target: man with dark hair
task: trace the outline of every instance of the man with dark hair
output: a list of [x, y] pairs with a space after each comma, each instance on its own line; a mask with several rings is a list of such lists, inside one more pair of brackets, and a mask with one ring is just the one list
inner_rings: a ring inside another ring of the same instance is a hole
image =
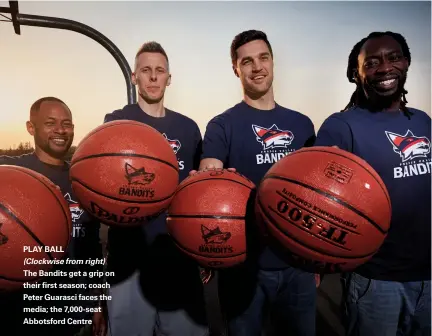
[[[311, 146], [315, 138], [314, 125], [308, 117], [298, 112], [282, 107], [275, 102], [273, 90], [273, 51], [265, 33], [255, 30], [249, 30], [238, 34], [234, 39], [231, 46], [232, 67], [235, 75], [240, 79], [244, 93], [242, 101], [214, 118], [208, 123], [203, 143], [203, 152], [200, 169], [224, 168], [231, 167], [250, 179], [258, 186], [262, 178], [272, 165], [286, 155], [305, 146]], [[266, 247], [262, 251], [254, 252], [248, 248], [248, 261], [243, 265], [221, 272], [221, 299], [230, 319], [229, 328], [233, 336], [249, 336], [260, 335], [263, 327], [263, 309], [267, 305], [274, 314], [272, 322], [278, 335], [309, 336], [315, 335], [315, 317], [316, 287], [314, 274], [289, 266], [272, 248]]]
[[404, 37], [398, 33], [388, 32], [374, 32], [356, 44], [349, 55], [347, 73], [348, 80], [356, 84], [356, 88], [347, 107], [342, 111], [334, 114], [325, 120], [317, 134], [316, 146], [335, 146], [352, 153], [367, 161], [379, 174], [387, 187], [392, 205], [392, 218], [390, 230], [382, 246], [372, 259], [352, 272], [342, 275], [347, 335], [387, 336], [404, 335], [431, 335], [431, 293], [430, 289], [431, 271], [431, 150], [430, 146], [431, 118], [424, 112], [407, 106], [405, 83], [411, 60], [410, 50]]
[[[66, 254], [66, 258], [79, 260], [102, 259], [102, 249], [99, 238], [99, 232], [100, 224], [86, 212], [80, 208], [72, 190], [69, 178], [69, 164], [64, 159], [70, 149], [74, 136], [74, 128], [71, 111], [63, 101], [54, 97], [45, 97], [38, 100], [30, 107], [30, 119], [26, 124], [29, 134], [34, 137], [35, 153], [26, 154], [16, 157], [0, 156], [0, 165], [15, 165], [31, 169], [45, 176], [58, 186], [70, 206], [73, 226], [71, 241]], [[81, 294], [88, 296], [102, 294], [89, 289], [89, 284], [94, 284], [98, 279], [81, 276], [75, 277], [45, 277], [43, 282], [69, 284], [69, 288], [78, 284], [85, 284], [85, 289], [47, 289], [43, 288], [35, 289], [26, 289], [0, 297], [1, 305], [6, 311], [0, 313], [0, 317], [7, 319], [3, 325], [11, 326], [14, 331], [8, 335], [24, 335], [34, 332], [46, 335], [57, 335], [73, 336], [80, 332], [84, 335], [91, 335], [93, 330], [95, 335], [104, 336], [106, 331], [101, 303], [97, 301], [23, 301], [22, 297], [23, 293], [41, 295], [48, 293], [56, 296]], [[48, 320], [52, 317], [56, 320], [67, 317], [76, 320], [93, 318], [93, 326], [74, 325], [28, 324], [24, 323], [25, 319], [34, 318], [39, 319], [43, 318]], [[64, 271], [101, 271], [101, 266], [77, 265], [61, 265], [54, 268]], [[36, 313], [32, 315], [23, 314], [23, 308], [31, 308], [41, 306], [48, 308], [48, 313]], [[64, 306], [80, 306], [84, 308], [83, 312], [67, 312]], [[63, 313], [59, 312], [54, 313], [49, 310], [52, 305], [62, 309]], [[101, 307], [93, 314], [86, 313], [85, 309]]]
[[[108, 235], [108, 269], [115, 272], [116, 276], [110, 292], [112, 299], [108, 304], [110, 336], [131, 336], [135, 335], [146, 336], [160, 335], [169, 336], [206, 336], [207, 327], [200, 324], [199, 314], [203, 314], [203, 300], [200, 296], [201, 287], [198, 266], [176, 247], [166, 230], [166, 213], [147, 220], [149, 222], [136, 228], [120, 228], [110, 227]], [[198, 168], [202, 142], [200, 130], [193, 120], [164, 106], [165, 89], [172, 82], [167, 54], [158, 42], [147, 42], [137, 52], [132, 79], [133, 84], [137, 86], [139, 99], [137, 104], [130, 104], [105, 116], [104, 122], [119, 120], [132, 120], [141, 122], [155, 128], [167, 139], [178, 159], [180, 181], [187, 177], [189, 171]]]

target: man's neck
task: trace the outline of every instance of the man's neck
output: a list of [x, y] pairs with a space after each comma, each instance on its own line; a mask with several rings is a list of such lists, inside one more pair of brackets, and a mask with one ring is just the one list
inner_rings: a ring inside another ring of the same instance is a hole
[[61, 159], [55, 158], [51, 156], [38, 147], [36, 147], [35, 152], [35, 154], [40, 161], [47, 164], [57, 166], [63, 166], [65, 163], [64, 159]]
[[138, 103], [138, 104], [143, 111], [147, 114], [153, 117], [160, 118], [165, 116], [165, 114], [164, 99], [162, 98], [159, 102], [155, 103], [149, 103], [140, 97], [139, 96]]
[[274, 109], [276, 104], [274, 98], [273, 87], [271, 87], [265, 94], [259, 97], [254, 97], [250, 95], [249, 96], [247, 92], [244, 92], [244, 96], [243, 98], [245, 103], [254, 108], [261, 110], [270, 110]]

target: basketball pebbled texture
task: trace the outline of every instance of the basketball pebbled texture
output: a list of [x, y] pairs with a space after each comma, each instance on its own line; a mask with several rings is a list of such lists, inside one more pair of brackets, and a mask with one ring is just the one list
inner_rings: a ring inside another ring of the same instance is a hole
[[299, 150], [287, 156], [272, 166], [263, 179], [257, 192], [256, 210], [264, 225], [267, 233], [276, 245], [281, 244], [299, 262], [320, 272], [331, 273], [351, 270], [369, 260], [377, 251], [382, 244], [390, 227], [391, 213], [391, 202], [384, 183], [377, 173], [367, 162], [356, 156], [341, 149], [329, 147], [312, 147]]

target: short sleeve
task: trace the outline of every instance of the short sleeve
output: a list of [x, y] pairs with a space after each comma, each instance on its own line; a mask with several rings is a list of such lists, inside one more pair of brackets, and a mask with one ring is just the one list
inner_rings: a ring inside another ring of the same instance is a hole
[[306, 129], [308, 130], [308, 132], [306, 140], [303, 146], [304, 147], [312, 147], [314, 144], [316, 140], [316, 136], [315, 129], [313, 122], [308, 118], [308, 125]]
[[348, 123], [340, 118], [334, 115], [332, 115], [324, 121], [319, 130], [317, 136], [314, 146], [337, 146], [342, 149], [347, 151], [352, 152], [353, 148], [353, 138], [351, 129]]
[[221, 161], [225, 164], [227, 160], [229, 152], [229, 145], [227, 140], [229, 137], [227, 123], [226, 118], [223, 114], [214, 118], [208, 123], [204, 137], [202, 151], [201, 159], [212, 158], [217, 159]]
[[121, 120], [121, 118], [114, 112], [112, 113], [110, 113], [105, 115], [103, 123], [105, 123], [117, 120]]

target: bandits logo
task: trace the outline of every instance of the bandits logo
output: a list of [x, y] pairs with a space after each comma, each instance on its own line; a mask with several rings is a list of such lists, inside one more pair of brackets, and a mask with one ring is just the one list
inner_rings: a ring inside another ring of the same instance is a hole
[[293, 150], [288, 150], [294, 139], [294, 135], [291, 131], [279, 129], [275, 123], [270, 128], [266, 128], [261, 126], [256, 125], [252, 125], [252, 129], [256, 137], [257, 142], [258, 142], [262, 145], [263, 149], [262, 154], [256, 154], [257, 164], [270, 163], [275, 163], [290, 152]]
[[125, 171], [126, 175], [125, 176], [128, 181], [129, 185], [146, 185], [150, 183], [154, 180], [155, 176], [155, 174], [153, 173], [149, 173], [145, 171], [144, 167], [143, 167], [139, 169], [134, 168], [133, 166], [127, 163], [125, 163]]
[[166, 138], [169, 143], [175, 154], [177, 154], [181, 147], [181, 144], [179, 140], [175, 139], [173, 140], [168, 138], [166, 134], [165, 133], [161, 134]]
[[72, 221], [74, 222], [79, 219], [82, 215], [84, 211], [80, 208], [78, 202], [77, 202], [73, 200], [72, 199], [69, 193], [66, 193], [64, 196], [65, 200], [68, 202], [70, 211], [71, 213]]
[[229, 245], [226, 245], [226, 243], [231, 237], [231, 232], [222, 232], [220, 228], [216, 227], [215, 229], [211, 229], [201, 224], [201, 231], [202, 237], [204, 241], [204, 244], [199, 246], [199, 251], [201, 252], [221, 254], [228, 253], [233, 253], [233, 247]]
[[144, 166], [138, 169], [126, 162], [125, 165], [125, 177], [128, 183], [119, 188], [118, 194], [124, 196], [129, 196], [147, 198], [154, 198], [154, 189], [150, 188], [143, 188], [139, 186], [145, 186], [149, 184], [154, 180], [156, 176], [154, 173], [146, 172]]
[[430, 141], [426, 136], [420, 137], [415, 136], [412, 131], [408, 130], [404, 136], [393, 132], [385, 131], [385, 133], [392, 146], [395, 153], [399, 155], [402, 161], [401, 167], [394, 167], [394, 178], [398, 178], [416, 175], [422, 175], [431, 172], [431, 162], [426, 160], [421, 160], [415, 163], [411, 162], [417, 158], [427, 158], [431, 151]]
[[[169, 139], [166, 133], [161, 134], [166, 138], [171, 147], [176, 155], [177, 155], [182, 146], [180, 141], [177, 139]], [[182, 161], [178, 158], [177, 157], [178, 162], [179, 170], [183, 170], [184, 168], [184, 161]]]
[[206, 244], [220, 244], [224, 243], [231, 237], [231, 233], [229, 232], [222, 232], [219, 227], [216, 228], [212, 230], [208, 228], [203, 225], [201, 225], [201, 229], [202, 237], [204, 240]]
[[80, 207], [78, 203], [72, 199], [70, 194], [68, 193], [67, 192], [64, 196], [65, 199], [68, 203], [71, 214], [72, 222], [73, 224], [72, 237], [77, 238], [86, 236], [85, 235], [85, 229], [82, 224], [79, 220], [80, 219], [84, 212]]

